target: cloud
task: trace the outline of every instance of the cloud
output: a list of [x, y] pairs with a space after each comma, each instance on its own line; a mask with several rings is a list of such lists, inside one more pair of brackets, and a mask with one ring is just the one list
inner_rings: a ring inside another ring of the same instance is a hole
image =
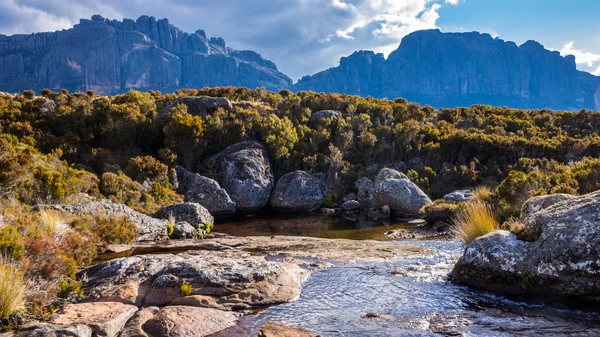
[[403, 36], [417, 30], [436, 28], [440, 7], [450, 5], [458, 5], [464, 1], [456, 0], [256, 0], [134, 0], [128, 1], [113, 0], [0, 0], [0, 33], [7, 34], [47, 31], [68, 28], [82, 19], [98, 14], [111, 19], [136, 18], [144, 14], [166, 19], [188, 33], [203, 28], [209, 36], [219, 36], [224, 38], [230, 47], [238, 49], [251, 49], [274, 61], [282, 71], [295, 79], [337, 65], [340, 57], [348, 55], [356, 50], [367, 49], [388, 53], [397, 48]]
[[576, 64], [582, 66], [594, 74], [600, 76], [600, 54], [588, 52], [575, 48], [575, 43], [576, 42], [572, 41], [564, 45], [560, 52], [563, 56], [571, 55], [575, 56]]

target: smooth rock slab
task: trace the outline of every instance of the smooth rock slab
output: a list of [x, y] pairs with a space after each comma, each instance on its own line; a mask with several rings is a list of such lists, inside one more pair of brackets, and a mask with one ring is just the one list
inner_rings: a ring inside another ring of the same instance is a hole
[[59, 326], [86, 325], [90, 327], [95, 336], [116, 337], [127, 322], [138, 310], [137, 306], [114, 302], [88, 302], [90, 303], [67, 304], [60, 313], [56, 314], [50, 318], [49, 323]]
[[121, 333], [118, 337], [150, 337], [147, 332], [143, 330], [143, 326], [146, 322], [154, 317], [160, 310], [158, 307], [148, 307], [146, 308], [141, 308], [126, 324]]
[[46, 323], [35, 323], [20, 328], [14, 331], [0, 335], [4, 337], [92, 337], [92, 329], [88, 326], [83, 324], [67, 326], [58, 326]]
[[198, 337], [210, 335], [235, 325], [238, 319], [237, 315], [231, 312], [226, 312], [214, 309], [196, 307], [176, 306], [170, 306], [163, 309], [144, 324], [143, 329], [152, 336], [171, 337]]
[[258, 334], [258, 337], [320, 337], [320, 335], [308, 330], [294, 327], [290, 327], [280, 324], [272, 322], [269, 322], [262, 326]]

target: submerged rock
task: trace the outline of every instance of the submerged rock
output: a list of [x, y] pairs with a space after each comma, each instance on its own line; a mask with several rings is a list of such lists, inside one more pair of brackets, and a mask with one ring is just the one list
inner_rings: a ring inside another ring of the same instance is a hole
[[106, 200], [93, 201], [77, 204], [40, 205], [39, 208], [53, 209], [70, 213], [80, 216], [102, 214], [109, 216], [124, 216], [133, 224], [138, 228], [139, 235], [136, 241], [159, 241], [168, 239], [168, 220], [157, 219], [135, 211], [127, 206]]
[[268, 322], [261, 327], [257, 337], [319, 337], [320, 335], [308, 330], [294, 327], [290, 327], [280, 324], [272, 322]]
[[409, 180], [407, 176], [393, 169], [382, 169], [377, 176], [372, 189], [372, 194], [376, 202], [377, 207], [382, 207], [387, 204], [394, 213], [417, 214], [421, 208], [431, 202], [430, 198], [415, 184]]
[[468, 246], [452, 272], [451, 277], [455, 282], [491, 290], [516, 294], [525, 294], [549, 296], [584, 296], [600, 300], [600, 249], [600, 191], [586, 195], [567, 199], [531, 214], [523, 220], [522, 233], [530, 242], [519, 240], [516, 235], [506, 231], [497, 231], [477, 239]]
[[231, 198], [236, 204], [237, 211], [245, 213], [253, 213], [266, 206], [269, 201], [274, 184], [274, 179], [269, 158], [265, 147], [260, 143], [253, 141], [245, 141], [231, 146], [210, 158], [204, 164], [207, 175], [216, 179], [219, 183], [227, 192]]
[[451, 203], [456, 204], [464, 202], [468, 202], [472, 197], [473, 193], [471, 190], [458, 190], [451, 193], [444, 195], [443, 200], [447, 203]]
[[288, 212], [305, 212], [318, 209], [323, 203], [327, 193], [327, 186], [320, 180], [303, 171], [298, 170], [284, 175], [278, 181], [271, 195], [270, 204], [273, 209], [277, 211]]
[[179, 165], [176, 169], [180, 187], [183, 191], [186, 202], [190, 202], [197, 203], [203, 206], [216, 218], [226, 218], [234, 215], [236, 210], [236, 204], [231, 199], [226, 190], [222, 188], [217, 181], [203, 176], [199, 174], [190, 172]]

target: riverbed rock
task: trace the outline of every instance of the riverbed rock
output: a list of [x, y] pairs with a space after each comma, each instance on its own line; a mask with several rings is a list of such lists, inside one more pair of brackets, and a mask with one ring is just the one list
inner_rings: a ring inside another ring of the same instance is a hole
[[306, 212], [318, 209], [322, 205], [327, 194], [327, 186], [320, 180], [303, 171], [298, 170], [293, 172], [288, 173], [282, 176], [277, 183], [271, 195], [270, 204], [273, 209], [277, 211], [288, 212]]
[[67, 326], [59, 326], [47, 323], [34, 323], [18, 328], [17, 330], [0, 335], [3, 337], [92, 337], [92, 329], [88, 326], [83, 324], [79, 324]]
[[452, 278], [455, 282], [491, 290], [516, 294], [525, 294], [549, 296], [584, 296], [600, 301], [600, 249], [600, 191], [590, 194], [564, 200], [530, 215], [522, 220], [524, 235], [529, 241], [521, 241], [515, 234], [505, 231], [494, 232], [475, 240], [468, 246], [452, 272]]
[[80, 216], [102, 214], [109, 216], [124, 216], [133, 224], [137, 227], [140, 236], [135, 240], [139, 242], [150, 241], [155, 241], [168, 240], [168, 221], [166, 220], [153, 218], [144, 214], [137, 212], [125, 205], [113, 202], [104, 198], [103, 200], [86, 202], [77, 204], [68, 204], [40, 205], [39, 208], [49, 209], [53, 209], [66, 212]]
[[470, 190], [458, 190], [445, 195], [444, 196], [443, 198], [446, 203], [451, 203], [456, 204], [464, 202], [468, 202], [472, 197], [472, 191]]
[[355, 182], [355, 186], [358, 192], [356, 200], [360, 203], [363, 208], [370, 208], [375, 206], [376, 202], [373, 196], [372, 191], [373, 187], [373, 183], [370, 179], [366, 177], [362, 177]]
[[126, 324], [121, 333], [118, 337], [150, 337], [146, 331], [144, 331], [143, 327], [146, 322], [154, 317], [160, 310], [158, 307], [148, 307], [146, 308], [142, 308], [134, 314], [134, 315]]
[[185, 221], [181, 221], [174, 224], [173, 228], [173, 232], [170, 239], [180, 240], [181, 239], [194, 239], [198, 238], [199, 233], [204, 233], [202, 229], [198, 229]]
[[216, 111], [217, 109], [222, 108], [228, 111], [233, 111], [233, 107], [231, 103], [227, 98], [223, 97], [195, 96], [189, 96], [185, 97], [180, 97], [158, 112], [158, 117], [160, 118], [169, 114], [171, 110], [181, 104], [185, 105], [189, 114], [202, 117], [204, 119], [210, 114]]
[[264, 207], [269, 201], [274, 184], [274, 179], [270, 162], [266, 149], [263, 145], [255, 141], [245, 141], [231, 146], [210, 158], [204, 164], [204, 170], [208, 176], [218, 181], [221, 186], [225, 189], [231, 198], [236, 204], [236, 208], [238, 212], [247, 213], [253, 213]]
[[361, 204], [358, 201], [354, 200], [351, 200], [344, 202], [341, 207], [343, 211], [348, 212], [359, 210], [361, 208]]
[[231, 199], [227, 191], [220, 186], [218, 182], [214, 180], [196, 173], [193, 173], [180, 166], [176, 167], [179, 184], [186, 202], [190, 202], [197, 203], [203, 206], [209, 211], [211, 215], [218, 219], [226, 218], [234, 215], [236, 211], [236, 204]]
[[90, 300], [115, 301], [135, 304], [139, 306], [162, 306], [167, 305], [177, 298], [182, 297], [181, 286], [185, 282], [192, 286], [192, 295], [213, 296], [219, 308], [244, 309], [288, 302], [300, 295], [301, 284], [308, 272], [293, 264], [267, 261], [264, 256], [251, 256], [247, 251], [231, 250], [203, 250], [189, 251], [175, 255], [146, 255], [121, 258], [112, 260], [90, 267], [85, 271], [86, 279], [84, 285]]
[[83, 324], [89, 326], [95, 336], [99, 336], [116, 337], [127, 322], [138, 310], [137, 306], [114, 302], [96, 302], [94, 303], [88, 303], [68, 304], [64, 306], [60, 312], [52, 316], [49, 321], [52, 324], [59, 326], [70, 326]]
[[377, 176], [372, 189], [372, 193], [378, 207], [388, 205], [394, 213], [413, 214], [417, 214], [422, 207], [430, 203], [431, 199], [415, 184], [409, 180], [407, 176], [395, 170], [386, 168], [381, 170]]
[[527, 200], [523, 205], [521, 209], [521, 217], [526, 218], [531, 215], [539, 211], [547, 208], [559, 202], [566, 200], [577, 198], [576, 196], [568, 194], [552, 194], [546, 195], [533, 197]]
[[159, 215], [162, 219], [174, 218], [175, 222], [186, 222], [194, 227], [201, 228], [211, 227], [214, 223], [214, 219], [207, 209], [197, 203], [186, 202], [186, 203], [177, 204], [165, 207], [160, 210]]
[[320, 337], [320, 335], [308, 330], [284, 325], [272, 322], [268, 322], [261, 327], [257, 337]]
[[207, 336], [233, 326], [237, 321], [237, 315], [231, 312], [226, 312], [208, 308], [177, 306], [170, 306], [161, 310], [144, 324], [143, 328], [150, 336], [177, 337]]

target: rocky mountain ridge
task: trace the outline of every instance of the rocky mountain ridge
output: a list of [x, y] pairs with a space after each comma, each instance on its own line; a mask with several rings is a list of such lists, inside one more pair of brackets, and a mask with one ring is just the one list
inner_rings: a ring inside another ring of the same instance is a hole
[[153, 17], [142, 16], [136, 20], [126, 19], [122, 21], [109, 20], [95, 14], [90, 20], [83, 19], [71, 29], [54, 32], [7, 36], [0, 35], [0, 91], [19, 92], [29, 88], [39, 92], [43, 87], [55, 90], [65, 88], [71, 91], [83, 91], [92, 90], [101, 94], [113, 94], [125, 92], [131, 89], [171, 91], [186, 87], [222, 86], [227, 85], [265, 88], [276, 91], [291, 85], [293, 80], [279, 72], [275, 64], [252, 51], [241, 51], [230, 49], [222, 38], [207, 37], [204, 31], [198, 30], [192, 34], [184, 33], [165, 19], [157, 20]]
[[424, 30], [409, 34], [402, 41], [398, 49], [390, 54], [388, 58], [370, 51], [359, 51], [341, 59], [339, 66], [302, 79], [292, 87], [292, 91], [309, 90], [320, 92], [332, 92], [391, 99], [401, 97], [440, 108], [484, 104], [522, 108], [547, 108], [563, 110], [590, 109], [598, 110], [600, 102], [600, 77], [576, 70], [575, 56], [562, 57], [559, 52], [547, 50], [539, 42], [529, 41], [519, 46], [484, 33], [443, 33], [438, 30]]

